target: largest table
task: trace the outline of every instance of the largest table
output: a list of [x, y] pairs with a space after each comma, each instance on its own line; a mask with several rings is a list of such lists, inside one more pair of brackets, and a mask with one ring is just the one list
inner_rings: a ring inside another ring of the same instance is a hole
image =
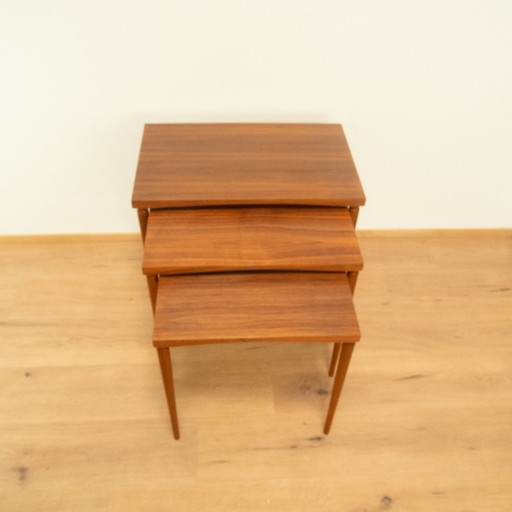
[[[335, 342], [330, 369], [331, 376], [337, 370], [324, 432], [329, 430], [355, 342], [360, 338], [351, 298], [362, 263], [354, 233], [359, 207], [365, 203], [365, 197], [341, 124], [147, 124], [144, 129], [131, 204], [138, 209], [141, 231], [145, 244], [144, 271], [147, 276], [155, 317], [154, 344], [158, 352], [175, 438], [179, 435], [169, 346], [230, 341], [270, 341], [276, 339]], [[211, 302], [228, 293], [241, 297], [236, 301], [228, 301], [230, 312]], [[276, 301], [276, 297], [290, 297], [290, 308]], [[278, 243], [270, 238], [280, 233], [290, 242]], [[265, 316], [269, 324], [262, 335], [261, 323]], [[296, 294], [300, 305], [289, 311]], [[334, 313], [340, 315], [339, 321], [328, 322]], [[226, 322], [232, 322], [234, 331], [226, 330]], [[247, 296], [257, 290], [257, 298]], [[342, 209], [350, 220], [343, 220]]]

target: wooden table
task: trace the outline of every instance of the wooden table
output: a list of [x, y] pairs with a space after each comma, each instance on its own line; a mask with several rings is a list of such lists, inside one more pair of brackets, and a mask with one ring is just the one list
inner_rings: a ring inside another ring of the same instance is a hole
[[151, 124], [145, 126], [132, 199], [134, 208], [168, 208], [212, 205], [273, 204], [314, 205], [345, 207], [356, 207], [364, 205], [365, 197], [341, 125], [329, 124]]
[[329, 430], [355, 342], [360, 338], [352, 300], [358, 273], [364, 266], [354, 231], [360, 205], [364, 205], [365, 197], [341, 126], [332, 124], [160, 124], [145, 126], [131, 205], [137, 208], [144, 245], [143, 271], [147, 277], [155, 319], [153, 343], [157, 349], [175, 438], [179, 433], [169, 348], [186, 344], [217, 343], [232, 341], [320, 341], [335, 342], [329, 374], [337, 370], [324, 431]]

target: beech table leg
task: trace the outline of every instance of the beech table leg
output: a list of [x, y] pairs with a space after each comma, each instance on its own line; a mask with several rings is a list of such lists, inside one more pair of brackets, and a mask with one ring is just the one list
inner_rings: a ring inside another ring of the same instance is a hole
[[341, 354], [334, 382], [326, 420], [324, 429], [324, 433], [328, 434], [330, 430], [332, 422], [339, 398], [344, 382], [354, 347], [354, 343], [343, 343], [341, 349]]
[[157, 350], [164, 387], [173, 431], [174, 437], [177, 441], [180, 438], [178, 422], [174, 388], [172, 367], [169, 348], [158, 348]]

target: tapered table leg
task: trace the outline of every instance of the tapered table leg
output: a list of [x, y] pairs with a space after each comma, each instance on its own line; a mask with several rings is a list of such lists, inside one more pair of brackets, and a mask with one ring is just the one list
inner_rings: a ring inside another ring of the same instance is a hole
[[158, 276], [156, 275], [147, 275], [147, 281], [149, 293], [150, 296], [153, 313], [155, 312], [158, 286]]
[[180, 438], [174, 389], [172, 367], [169, 348], [157, 348], [161, 372], [166, 395], [167, 402], [171, 420], [174, 437], [176, 440]]
[[[333, 349], [329, 370], [328, 374], [331, 378], [334, 374], [339, 354], [341, 348], [341, 344], [335, 342]], [[353, 296], [354, 294], [358, 276], [359, 272], [351, 271], [347, 273], [347, 277], [352, 295]]]
[[347, 277], [352, 296], [354, 295], [358, 277], [359, 272], [351, 271], [347, 273]]
[[341, 343], [334, 343], [328, 375], [331, 377], [333, 376], [335, 371], [339, 356], [339, 355], [341, 348]]
[[325, 425], [324, 430], [325, 435], [329, 433], [334, 415], [338, 402], [351, 358], [354, 346], [354, 343], [342, 343], [341, 352], [338, 366], [334, 382]]
[[138, 209], [137, 212], [140, 226], [141, 234], [143, 242], [145, 241], [147, 227], [148, 219], [149, 212], [148, 209]]
[[359, 213], [359, 207], [350, 207], [350, 215], [351, 215], [354, 226], [355, 227], [356, 225]]

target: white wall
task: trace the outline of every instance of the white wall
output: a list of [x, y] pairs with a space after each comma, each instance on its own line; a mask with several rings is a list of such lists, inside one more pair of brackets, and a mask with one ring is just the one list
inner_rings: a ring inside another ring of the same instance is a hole
[[367, 194], [368, 203], [360, 217], [360, 228], [512, 227], [512, 3], [508, 0], [385, 0], [366, 1], [324, 0], [45, 0], [0, 0], [0, 177], [0, 233], [130, 232], [138, 229], [130, 198], [143, 124], [147, 122], [342, 122]]

